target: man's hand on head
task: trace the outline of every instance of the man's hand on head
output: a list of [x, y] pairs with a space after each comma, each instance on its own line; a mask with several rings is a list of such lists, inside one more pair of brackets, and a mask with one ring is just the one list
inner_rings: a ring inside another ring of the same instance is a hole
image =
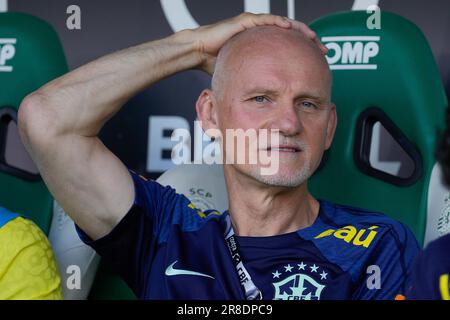
[[235, 17], [218, 22], [214, 24], [203, 26], [193, 30], [185, 30], [178, 33], [177, 35], [181, 41], [195, 41], [199, 57], [199, 63], [198, 68], [212, 75], [214, 71], [214, 67], [217, 55], [222, 46], [231, 38], [238, 33], [250, 28], [258, 26], [270, 25], [288, 29], [290, 28], [295, 29], [301, 32], [308, 38], [317, 44], [323, 53], [326, 54], [328, 49], [320, 42], [315, 32], [310, 29], [307, 25], [301, 22], [284, 17], [270, 14], [261, 14], [243, 13]]

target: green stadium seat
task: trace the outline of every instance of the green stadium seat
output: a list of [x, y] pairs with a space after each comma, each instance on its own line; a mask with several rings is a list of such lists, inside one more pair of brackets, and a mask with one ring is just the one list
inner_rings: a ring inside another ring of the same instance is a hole
[[32, 220], [48, 235], [52, 214], [53, 199], [20, 141], [17, 129], [17, 111], [21, 102], [25, 96], [51, 80], [67, 72], [68, 68], [60, 41], [56, 33], [50, 25], [44, 21], [30, 15], [21, 13], [8, 12], [0, 14], [0, 191], [0, 204], [14, 212], [18, 212]]
[[326, 156], [321, 168], [310, 181], [310, 188], [314, 196], [336, 202], [382, 212], [404, 223], [410, 227], [419, 241], [423, 243], [426, 228], [429, 186], [438, 182], [431, 179], [432, 170], [435, 166], [434, 152], [437, 130], [444, 128], [444, 117], [447, 100], [438, 69], [428, 42], [418, 27], [403, 17], [386, 11], [381, 11], [381, 29], [369, 29], [366, 24], [369, 15], [364, 11], [352, 11], [332, 14], [318, 19], [309, 25], [329, 49], [328, 60], [333, 76], [333, 101], [337, 107], [338, 125], [333, 144]]

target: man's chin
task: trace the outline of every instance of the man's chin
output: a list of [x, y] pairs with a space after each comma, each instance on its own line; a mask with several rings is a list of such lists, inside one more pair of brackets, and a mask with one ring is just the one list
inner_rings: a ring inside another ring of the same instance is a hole
[[260, 170], [255, 172], [252, 172], [251, 176], [258, 181], [268, 186], [277, 187], [288, 187], [293, 188], [298, 187], [306, 182], [310, 176], [309, 172], [309, 168], [304, 168], [307, 170], [280, 172], [273, 174], [265, 174], [267, 175], [262, 174]]
[[285, 178], [269, 176], [263, 176], [258, 179], [261, 183], [262, 183], [268, 186], [273, 187], [279, 187], [294, 188], [298, 187], [303, 184], [306, 180], [296, 180]]

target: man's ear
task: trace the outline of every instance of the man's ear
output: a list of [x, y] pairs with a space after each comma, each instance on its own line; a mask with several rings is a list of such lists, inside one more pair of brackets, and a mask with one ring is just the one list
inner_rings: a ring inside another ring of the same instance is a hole
[[210, 89], [204, 89], [201, 93], [196, 103], [197, 118], [201, 121], [202, 128], [205, 132], [210, 129], [218, 129], [218, 108], [217, 101], [213, 93]]
[[336, 129], [337, 125], [337, 117], [336, 106], [332, 103], [328, 121], [327, 130], [326, 141], [325, 146], [325, 150], [329, 149], [332, 143]]

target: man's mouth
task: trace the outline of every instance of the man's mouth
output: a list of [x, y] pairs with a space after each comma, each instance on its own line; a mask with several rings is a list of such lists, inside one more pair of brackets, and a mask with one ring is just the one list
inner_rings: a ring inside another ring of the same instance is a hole
[[268, 152], [269, 151], [286, 152], [291, 153], [301, 152], [302, 151], [299, 147], [295, 146], [289, 146], [283, 145], [281, 146], [272, 146], [267, 148]]

